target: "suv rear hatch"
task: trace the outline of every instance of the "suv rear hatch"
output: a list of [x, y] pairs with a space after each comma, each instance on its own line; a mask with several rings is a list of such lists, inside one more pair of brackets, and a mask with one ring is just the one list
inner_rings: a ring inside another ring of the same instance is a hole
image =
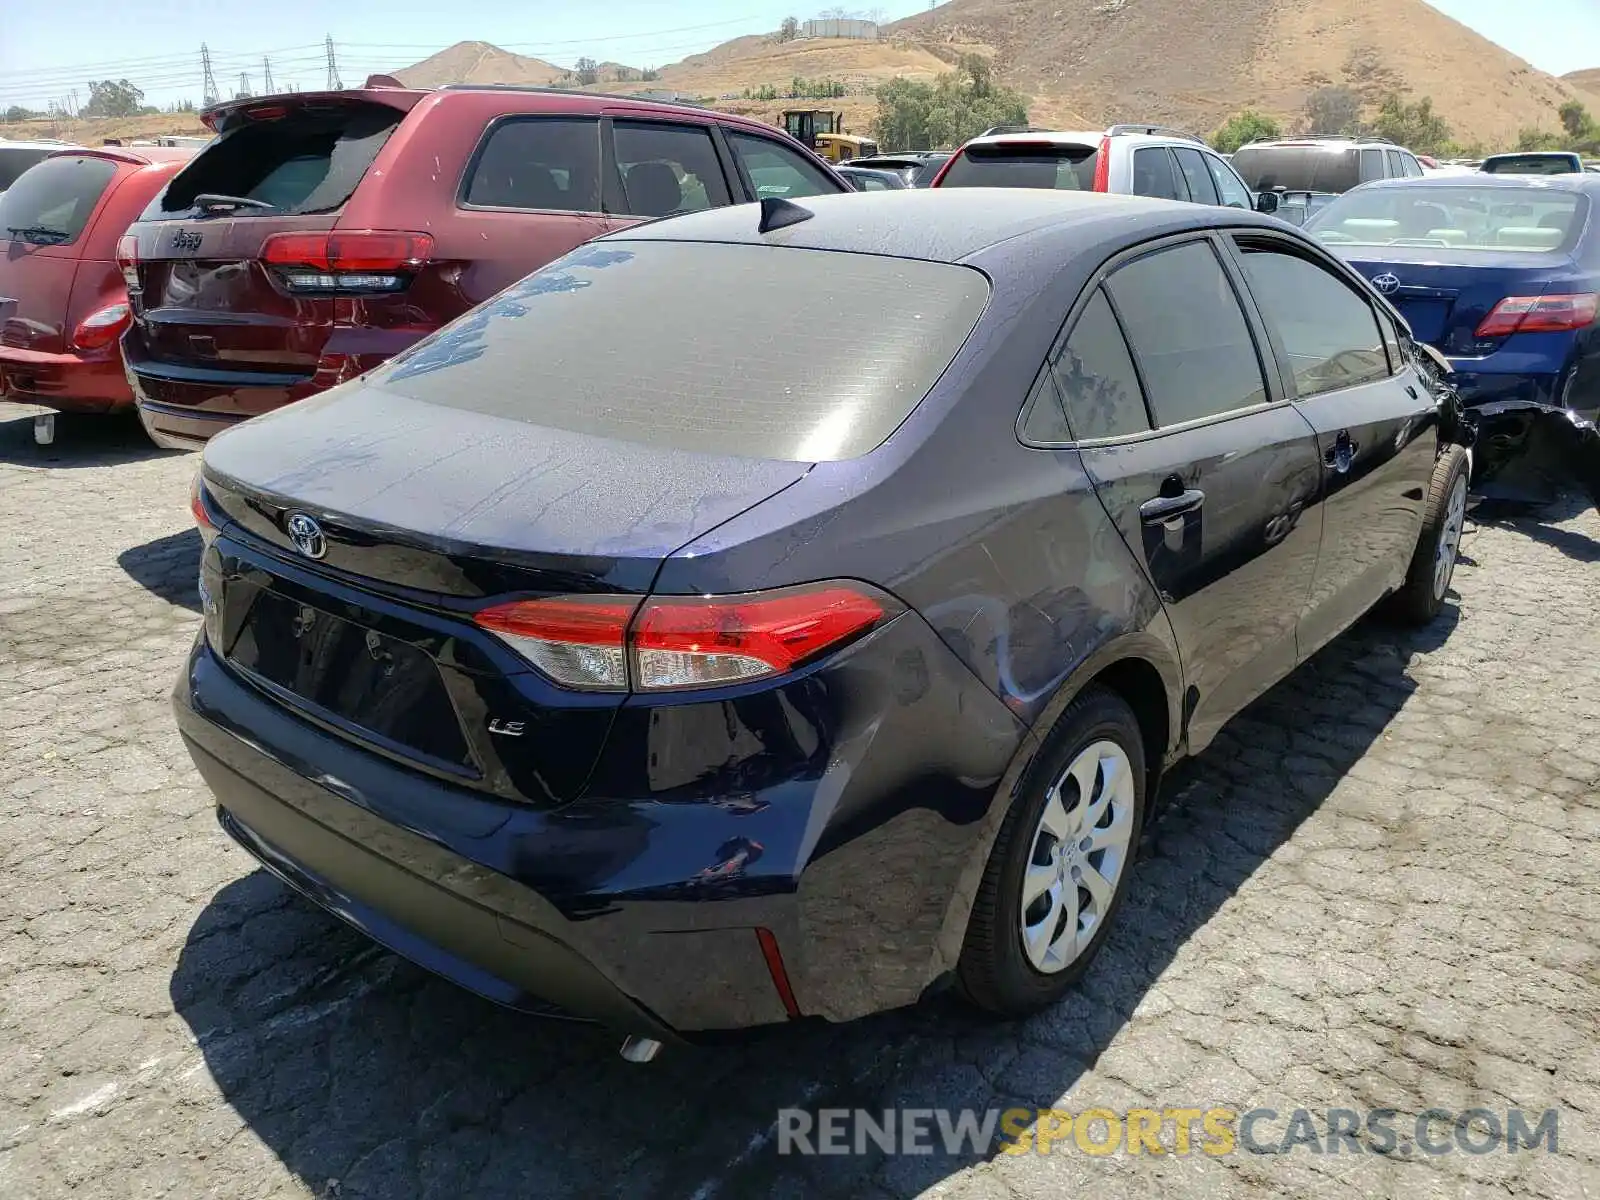
[[[478, 616], [485, 607], [552, 598], [581, 606], [601, 594], [625, 609], [651, 591], [663, 562], [681, 547], [803, 479], [816, 460], [853, 458], [875, 448], [917, 406], [969, 335], [989, 296], [983, 275], [961, 266], [756, 245], [687, 244], [647, 239], [593, 242], [535, 274], [363, 379], [237, 427], [207, 445], [204, 484], [223, 532], [205, 563], [207, 631], [213, 648], [264, 692], [334, 732], [409, 764], [497, 794], [553, 805], [578, 795], [629, 692], [560, 685]], [[694, 280], [695, 304], [683, 303], [684, 280]], [[886, 369], [861, 373], [867, 357]]]
[[995, 187], [1067, 190], [1105, 190], [1104, 181], [1097, 172], [1102, 163], [1103, 147], [1099, 141], [1076, 144], [1042, 140], [1015, 140], [1002, 142], [969, 144], [950, 158], [932, 185], [940, 188], [957, 187]]
[[121, 250], [134, 308], [134, 327], [125, 344], [131, 366], [176, 369], [175, 375], [285, 386], [312, 378], [344, 297], [364, 297], [369, 303], [398, 302], [413, 276], [426, 241], [392, 235], [331, 238], [341, 211], [421, 92], [375, 91], [301, 94], [236, 102], [207, 113], [220, 135], [174, 178], [130, 230]]
[[68, 153], [39, 163], [0, 197], [0, 345], [44, 353], [60, 353], [67, 350], [69, 305], [85, 228], [118, 170], [118, 163], [107, 158]]

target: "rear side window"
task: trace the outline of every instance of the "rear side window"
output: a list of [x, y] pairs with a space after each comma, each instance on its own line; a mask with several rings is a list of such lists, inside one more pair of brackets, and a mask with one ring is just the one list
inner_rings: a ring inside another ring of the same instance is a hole
[[728, 142], [751, 184], [757, 199], [774, 198], [792, 199], [839, 192], [840, 188], [822, 169], [792, 149], [766, 138], [728, 131]]
[[1265, 401], [1265, 383], [1253, 339], [1237, 297], [1210, 243], [1197, 242], [1150, 254], [1118, 270], [1107, 283], [1141, 374], [1155, 425], [1163, 427], [1258, 405]]
[[1052, 365], [1074, 437], [1080, 440], [1120, 436], [1146, 431], [1151, 427], [1137, 376], [1123, 333], [1102, 291], [1096, 291]]
[[13, 185], [22, 173], [55, 152], [55, 148], [28, 148], [9, 147], [0, 149], [0, 191], [4, 191]]
[[1216, 206], [1220, 203], [1215, 182], [1208, 171], [1203, 155], [1197, 150], [1186, 148], [1174, 148], [1173, 152], [1176, 157], [1189, 191], [1189, 198], [1195, 202]]
[[64, 245], [75, 241], [82, 232], [104, 191], [117, 172], [116, 164], [108, 159], [83, 156], [60, 156], [43, 163], [22, 175], [0, 198], [0, 237], [38, 245]]
[[258, 201], [269, 208], [239, 207], [232, 215], [239, 217], [336, 211], [350, 198], [404, 113], [382, 104], [342, 104], [314, 110], [295, 108], [278, 120], [252, 121], [233, 128], [208, 145], [172, 182], [147, 213], [146, 220], [193, 211], [197, 197], [209, 194]]
[[1053, 146], [1042, 143], [1007, 143], [997, 144], [969, 145], [955, 156], [939, 187], [999, 187], [1056, 190], [1092, 190], [1099, 154], [1096, 148], [1084, 146]]
[[613, 126], [613, 140], [621, 194], [619, 213], [657, 218], [728, 205], [731, 199], [708, 128], [660, 123], [616, 121]]
[[1375, 149], [1360, 150], [1360, 178], [1362, 182], [1367, 182], [1386, 178], [1383, 151]]
[[592, 243], [543, 268], [379, 369], [369, 378], [376, 388], [430, 404], [604, 437], [688, 451], [805, 462], [851, 459], [874, 449], [915, 409], [953, 359], [981, 315], [990, 292], [984, 275], [967, 267], [917, 260], [769, 246], [609, 239]]
[[1388, 164], [1388, 177], [1393, 178], [1403, 177], [1407, 174], [1404, 159], [1400, 152], [1395, 150], [1386, 151]]
[[1174, 166], [1172, 155], [1163, 147], [1136, 149], [1133, 158], [1134, 181], [1133, 194], [1149, 197], [1182, 200], [1190, 199], [1186, 187], [1181, 183]]
[[463, 202], [468, 206], [595, 213], [601, 211], [599, 121], [590, 119], [529, 117], [508, 119], [495, 124], [470, 166]]
[[1405, 176], [1411, 178], [1418, 178], [1423, 177], [1425, 173], [1419, 161], [1412, 155], [1408, 153], [1402, 155]]
[[1298, 397], [1303, 398], [1388, 377], [1389, 362], [1380, 327], [1371, 306], [1348, 285], [1327, 270], [1301, 257], [1265, 247], [1246, 244], [1241, 247], [1249, 286], [1266, 321], [1275, 329], [1289, 360]]

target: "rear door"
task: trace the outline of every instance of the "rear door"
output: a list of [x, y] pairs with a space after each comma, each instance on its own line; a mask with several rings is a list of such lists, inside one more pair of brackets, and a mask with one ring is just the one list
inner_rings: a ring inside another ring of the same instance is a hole
[[1132, 190], [1135, 195], [1176, 200], [1190, 200], [1190, 195], [1170, 150], [1163, 146], [1135, 148], [1132, 158]]
[[[290, 235], [318, 235], [334, 229], [343, 209], [406, 114], [404, 106], [346, 95], [303, 94], [239, 108], [223, 117], [223, 131], [168, 186], [135, 223], [139, 288], [133, 295], [135, 326], [124, 347], [134, 366], [149, 362], [215, 378], [241, 373], [288, 386], [311, 379], [335, 323], [348, 316], [352, 301], [327, 286], [327, 267], [296, 272], [297, 284], [263, 260], [270, 239]], [[361, 304], [377, 307], [371, 323], [383, 324], [382, 309], [404, 310], [406, 274], [395, 274], [402, 286], [362, 297]]]
[[616, 116], [605, 121], [603, 170], [608, 228], [621, 229], [641, 221], [702, 211], [731, 204], [737, 183], [721, 158], [710, 124]]
[[[1233, 279], [1209, 236], [1169, 242], [1114, 264], [1100, 295], [1093, 297], [1056, 360], [1055, 371], [1082, 459], [1109, 514], [1163, 599], [1178, 643], [1189, 693], [1190, 748], [1200, 750], [1229, 717], [1295, 666], [1297, 621], [1310, 592], [1322, 526], [1317, 507], [1321, 470], [1312, 426], [1283, 398], [1270, 351], [1262, 353]], [[1126, 405], [1125, 396], [1143, 396], [1143, 406]]]
[[1260, 310], [1295, 406], [1316, 431], [1323, 481], [1323, 538], [1313, 589], [1300, 624], [1300, 655], [1305, 658], [1343, 630], [1399, 582], [1408, 565], [1420, 531], [1424, 498], [1432, 472], [1438, 436], [1432, 394], [1387, 345], [1399, 345], [1392, 328], [1387, 338], [1371, 300], [1312, 251], [1273, 235], [1251, 234], [1232, 238], [1248, 288]]
[[57, 353], [67, 349], [69, 302], [86, 232], [119, 171], [118, 162], [91, 154], [66, 154], [47, 159], [25, 173], [0, 198], [0, 344], [28, 350]]
[[756, 200], [770, 198], [797, 199], [815, 195], [836, 194], [850, 189], [810, 159], [782, 142], [743, 130], [724, 127], [723, 132], [737, 171], [747, 195]]
[[1193, 202], [1215, 206], [1221, 203], [1215, 180], [1207, 167], [1204, 157], [1199, 150], [1187, 147], [1174, 147], [1173, 151], [1189, 193], [1189, 197]]

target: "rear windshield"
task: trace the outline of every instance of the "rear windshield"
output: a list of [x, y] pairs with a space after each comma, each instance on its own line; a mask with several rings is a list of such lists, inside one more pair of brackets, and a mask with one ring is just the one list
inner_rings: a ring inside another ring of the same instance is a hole
[[78, 239], [117, 168], [115, 163], [104, 158], [68, 155], [54, 158], [23, 174], [13, 186], [0, 195], [0, 237], [40, 245], [66, 245]]
[[1341, 192], [1350, 190], [1359, 185], [1359, 157], [1355, 151], [1345, 148], [1332, 149], [1315, 146], [1262, 146], [1241, 148], [1230, 162], [1249, 187], [1258, 192], [1280, 187], [1293, 191]]
[[1486, 174], [1559, 175], [1577, 173], [1582, 170], [1578, 160], [1565, 156], [1531, 155], [1492, 158], [1486, 161], [1481, 168]]
[[384, 105], [342, 103], [316, 108], [295, 108], [278, 120], [254, 120], [228, 131], [204, 148], [155, 201], [143, 219], [156, 219], [192, 212], [197, 196], [208, 194], [258, 201], [270, 207], [239, 207], [232, 216], [318, 213], [336, 210], [350, 197], [404, 113]]
[[1487, 250], [1539, 253], [1571, 251], [1588, 218], [1589, 201], [1583, 194], [1535, 187], [1448, 185], [1369, 187], [1338, 198], [1307, 221], [1306, 230], [1330, 246], [1359, 245], [1425, 246], [1446, 249]]
[[11, 187], [22, 173], [54, 152], [56, 148], [10, 147], [0, 147], [0, 191], [5, 191]]
[[939, 187], [1001, 187], [1091, 191], [1099, 154], [1097, 148], [1086, 146], [1052, 146], [1038, 143], [971, 145], [957, 153], [940, 183]]
[[699, 452], [804, 462], [841, 460], [863, 455], [884, 441], [924, 398], [972, 331], [988, 299], [988, 280], [974, 269], [919, 260], [756, 245], [607, 240], [587, 245], [542, 269], [369, 376], [376, 387], [423, 402], [582, 433]]

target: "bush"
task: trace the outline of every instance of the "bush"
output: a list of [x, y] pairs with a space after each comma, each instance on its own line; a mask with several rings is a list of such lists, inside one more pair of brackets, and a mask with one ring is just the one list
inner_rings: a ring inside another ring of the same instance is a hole
[[1254, 110], [1247, 110], [1232, 117], [1211, 136], [1210, 145], [1221, 153], [1230, 154], [1236, 151], [1242, 146], [1254, 140], [1275, 138], [1281, 136], [1281, 129], [1277, 121], [1271, 117]]
[[1417, 153], [1437, 155], [1446, 153], [1451, 144], [1452, 132], [1449, 124], [1434, 112], [1431, 97], [1424, 97], [1416, 103], [1408, 103], [1397, 93], [1392, 93], [1385, 99], [1373, 124], [1373, 132]]
[[872, 134], [884, 149], [922, 150], [959, 145], [990, 127], [1005, 124], [1027, 124], [1027, 102], [1021, 94], [995, 82], [989, 61], [978, 55], [963, 55], [956, 70], [940, 76], [933, 84], [897, 77], [880, 86], [876, 92], [878, 107]]

